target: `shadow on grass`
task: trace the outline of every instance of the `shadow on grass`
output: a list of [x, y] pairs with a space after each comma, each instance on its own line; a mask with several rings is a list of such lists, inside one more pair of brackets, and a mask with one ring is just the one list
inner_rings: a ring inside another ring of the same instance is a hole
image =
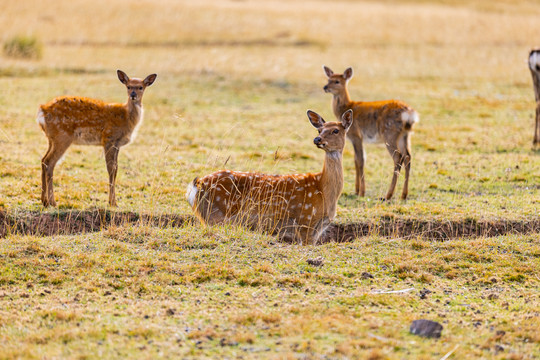
[[[472, 219], [458, 220], [431, 220], [383, 218], [371, 222], [340, 224], [331, 224], [319, 243], [352, 241], [357, 238], [367, 236], [380, 236], [390, 238], [409, 238], [420, 237], [425, 239], [444, 240], [459, 238], [489, 237], [510, 234], [527, 234], [540, 233], [540, 217], [525, 221], [498, 220], [494, 221], [477, 221]], [[28, 212], [17, 214], [11, 214], [0, 211], [0, 238], [4, 238], [10, 235], [32, 235], [37, 236], [70, 235], [100, 231], [112, 225], [116, 226], [127, 225], [145, 225], [157, 227], [178, 227], [199, 222], [194, 216], [177, 214], [148, 215], [131, 212], [118, 212], [99, 209], [86, 211], [72, 210], [62, 210], [52, 213]]]

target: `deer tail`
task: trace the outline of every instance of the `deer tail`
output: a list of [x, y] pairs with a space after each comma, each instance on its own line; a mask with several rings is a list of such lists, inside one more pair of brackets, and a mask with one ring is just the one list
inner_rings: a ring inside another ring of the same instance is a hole
[[197, 197], [198, 189], [196, 184], [198, 179], [198, 177], [196, 177], [193, 181], [189, 183], [186, 192], [186, 197], [189, 203], [192, 207], [194, 207]]
[[404, 127], [406, 131], [410, 131], [415, 123], [419, 122], [419, 117], [418, 113], [414, 110], [410, 108], [408, 108], [408, 109], [402, 112], [401, 115], [401, 120], [403, 121]]

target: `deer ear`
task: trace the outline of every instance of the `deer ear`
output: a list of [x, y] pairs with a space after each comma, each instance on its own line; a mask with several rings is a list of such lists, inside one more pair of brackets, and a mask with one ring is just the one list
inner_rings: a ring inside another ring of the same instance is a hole
[[314, 112], [310, 110], [308, 110], [307, 113], [307, 115], [312, 125], [316, 128], [320, 128], [324, 126], [325, 122], [323, 118], [321, 116]]
[[326, 66], [323, 65], [323, 68], [327, 76], [327, 77], [331, 77], [334, 73], [331, 69]]
[[342, 114], [341, 122], [346, 131], [349, 129], [352, 124], [353, 120], [353, 113], [352, 109], [349, 109]]
[[128, 78], [127, 74], [120, 70], [117, 70], [117, 74], [119, 79], [122, 83], [127, 85], [127, 84], [129, 80], [129, 76]]
[[157, 77], [157, 74], [152, 74], [148, 76], [143, 80], [144, 85], [147, 87], [153, 84]]
[[346, 80], [350, 80], [348, 79], [352, 78], [353, 74], [353, 69], [350, 67], [348, 68], [344, 71], [343, 75]]

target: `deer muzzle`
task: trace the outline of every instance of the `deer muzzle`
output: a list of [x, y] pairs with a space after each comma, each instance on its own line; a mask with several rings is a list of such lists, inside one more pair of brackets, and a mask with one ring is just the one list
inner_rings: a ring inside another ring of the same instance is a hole
[[315, 138], [314, 139], [314, 143], [317, 147], [322, 148], [326, 145], [323, 142], [321, 137], [317, 137]]

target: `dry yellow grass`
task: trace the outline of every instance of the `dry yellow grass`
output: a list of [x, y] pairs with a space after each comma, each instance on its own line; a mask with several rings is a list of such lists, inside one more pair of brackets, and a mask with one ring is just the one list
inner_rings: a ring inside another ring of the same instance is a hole
[[[157, 85], [145, 98], [146, 119], [136, 143], [122, 153], [120, 161], [125, 158], [136, 168], [150, 167], [158, 157], [163, 171], [145, 169], [140, 173], [127, 170], [131, 181], [118, 196], [139, 196], [128, 189], [136, 188], [152, 198], [152, 207], [168, 207], [170, 197], [156, 198], [161, 193], [181, 196], [185, 184], [195, 176], [219, 168], [230, 155], [229, 165], [239, 169], [288, 172], [318, 170], [322, 156], [310, 145], [311, 129], [301, 124], [306, 108], [312, 108], [331, 120], [330, 98], [320, 90], [325, 80], [320, 66], [325, 63], [337, 71], [351, 65], [356, 70], [350, 88], [353, 99], [401, 98], [419, 110], [422, 119], [413, 138], [413, 196], [433, 187], [439, 194], [456, 181], [448, 181], [457, 166], [443, 160], [463, 156], [458, 163], [469, 164], [455, 175], [459, 178], [494, 180], [501, 177], [501, 169], [491, 168], [495, 162], [514, 171], [503, 174], [524, 183], [538, 181], [538, 159], [529, 153], [532, 130], [533, 96], [525, 59], [537, 33], [538, 11], [532, 2], [458, 2], [456, 7], [449, 2], [413, 2], [253, 1], [57, 2], [55, 6], [37, 1], [4, 3], [0, 19], [4, 27], [0, 41], [21, 33], [32, 33], [44, 43], [44, 58], [40, 61], [23, 61], [2, 57], [2, 100], [0, 137], [10, 150], [4, 166], [20, 177], [25, 169], [24, 188], [15, 204], [33, 202], [37, 177], [33, 168], [46, 149], [45, 139], [33, 122], [37, 105], [62, 94], [96, 97], [109, 101], [125, 101], [125, 96], [113, 73], [117, 67], [136, 77], [151, 71], [159, 74]], [[376, 198], [383, 194], [392, 167], [382, 147], [368, 147], [367, 178], [369, 197]], [[68, 153], [64, 168], [77, 164], [89, 167], [81, 173], [82, 178], [104, 179], [98, 149], [81, 147]], [[90, 190], [73, 169], [59, 170], [59, 183], [78, 182], [84, 187], [59, 189], [59, 194], [75, 194], [81, 201], [88, 191], [102, 193], [104, 184]], [[351, 174], [351, 149], [345, 153], [346, 174]], [[517, 146], [518, 151], [492, 158], [491, 154]], [[27, 148], [16, 145], [21, 136], [36, 147]], [[467, 185], [461, 191], [481, 193], [475, 186]], [[448, 176], [433, 177], [441, 166]], [[21, 188], [14, 182], [7, 182], [14, 192]], [[1, 201], [10, 207], [14, 196]], [[81, 207], [79, 201], [70, 201], [70, 207]], [[344, 193], [351, 193], [349, 176]], [[490, 153], [487, 157], [478, 153], [479, 148]], [[127, 178], [120, 172], [119, 185]], [[271, 162], [277, 152], [279, 163]], [[142, 203], [137, 197], [131, 206]], [[91, 165], [81, 159], [90, 157]], [[438, 162], [434, 169], [427, 165]], [[515, 166], [522, 166], [516, 175]]]
[[[323, 154], [311, 145], [315, 135], [304, 115], [309, 108], [332, 120], [329, 95], [321, 90], [326, 81], [321, 65], [340, 71], [351, 65], [356, 73], [349, 86], [353, 100], [403, 99], [422, 115], [412, 140], [413, 162], [409, 202], [380, 203], [392, 170], [385, 148], [367, 146], [367, 198], [354, 198], [354, 167], [350, 145], [344, 155], [346, 185], [339, 203], [338, 222], [386, 218], [447, 221], [538, 219], [540, 203], [540, 159], [532, 149], [534, 97], [526, 60], [529, 49], [540, 44], [540, 8], [537, 1], [483, 0], [399, 1], [143, 1], [0, 1], [1, 43], [19, 35], [33, 35], [44, 44], [41, 60], [19, 60], [0, 53], [0, 209], [15, 215], [46, 211], [39, 206], [39, 162], [47, 143], [34, 121], [38, 105], [60, 95], [77, 95], [122, 102], [126, 93], [114, 74], [117, 68], [137, 77], [156, 71], [158, 79], [145, 96], [145, 121], [135, 142], [121, 151], [117, 193], [120, 210], [157, 215], [161, 213], [190, 214], [184, 198], [185, 185], [195, 177], [226, 166], [234, 169], [284, 173], [320, 170]], [[349, 243], [300, 248], [279, 243], [273, 238], [226, 227], [210, 229], [188, 226], [178, 229], [131, 227], [125, 225], [92, 234], [40, 238], [15, 235], [0, 240], [0, 358], [173, 357], [317, 358], [441, 358], [459, 344], [453, 358], [533, 359], [540, 351], [538, 335], [538, 234], [434, 242], [423, 238], [389, 239], [372, 236]], [[57, 170], [56, 199], [62, 209], [89, 210], [106, 207], [107, 177], [100, 148], [73, 147]], [[443, 341], [425, 340], [408, 334], [409, 321], [425, 316], [444, 323]], [[402, 294], [373, 294], [373, 290], [412, 288], [416, 291]], [[306, 258], [325, 257], [323, 268], [307, 265]], [[423, 287], [434, 292], [425, 299], [418, 298]], [[376, 278], [361, 277], [365, 270]]]

